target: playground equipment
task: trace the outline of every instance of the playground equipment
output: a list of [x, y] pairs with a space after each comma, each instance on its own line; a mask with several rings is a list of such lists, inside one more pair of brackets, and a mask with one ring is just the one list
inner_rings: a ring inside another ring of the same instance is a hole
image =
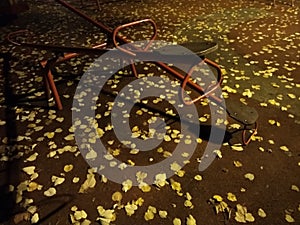
[[[189, 101], [185, 101], [181, 92], [182, 99], [186, 105], [192, 104], [205, 98], [207, 98], [226, 110], [228, 116], [243, 125], [242, 134], [242, 141], [244, 145], [248, 144], [257, 131], [257, 122], [258, 114], [255, 109], [240, 102], [234, 102], [230, 101], [226, 102], [226, 107], [223, 106], [222, 99], [212, 94], [222, 84], [222, 72], [220, 66], [204, 56], [214, 51], [218, 48], [217, 43], [209, 42], [202, 43], [198, 42], [181, 44], [196, 54], [201, 58], [201, 62], [185, 62], [185, 57], [173, 51], [169, 51], [163, 48], [157, 49], [155, 52], [148, 49], [157, 36], [157, 28], [155, 22], [151, 19], [145, 19], [136, 21], [119, 26], [114, 29], [108, 27], [102, 23], [91, 18], [74, 7], [65, 1], [61, 0], [54, 0], [100, 29], [109, 36], [108, 40], [111, 40], [112, 44], [107, 42], [89, 48], [77, 47], [68, 47], [20, 42], [15, 38], [27, 32], [23, 30], [8, 34], [8, 40], [15, 45], [39, 49], [48, 50], [56, 53], [53, 58], [45, 60], [40, 63], [43, 68], [43, 74], [47, 99], [49, 99], [52, 92], [56, 105], [59, 110], [64, 109], [53, 77], [52, 70], [58, 64], [83, 54], [95, 55], [104, 53], [108, 51], [117, 50], [121, 58], [123, 54], [131, 59], [131, 70], [137, 78], [137, 69], [133, 62], [135, 58], [144, 58], [152, 54], [156, 54], [156, 56], [169, 57], [175, 57], [185, 63], [192, 64], [188, 72], [184, 74], [162, 62], [153, 62], [159, 67], [180, 80], [183, 91], [188, 85], [199, 93], [199, 97]], [[142, 48], [131, 44], [131, 49], [126, 49], [122, 48], [121, 44], [130, 43], [124, 36], [119, 35], [120, 31], [126, 28], [146, 23], [150, 24], [153, 30], [153, 33], [147, 45]], [[195, 66], [200, 63], [205, 63], [214, 68], [217, 72], [217, 81], [205, 89], [190, 80]]]

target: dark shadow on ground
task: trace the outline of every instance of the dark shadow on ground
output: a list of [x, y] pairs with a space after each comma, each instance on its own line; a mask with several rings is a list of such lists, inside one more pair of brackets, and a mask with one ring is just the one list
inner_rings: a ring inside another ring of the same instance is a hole
[[1, 169], [0, 174], [1, 178], [0, 191], [0, 222], [3, 222], [9, 219], [14, 211], [15, 207], [15, 197], [12, 192], [9, 192], [9, 185], [15, 181], [19, 180], [19, 174], [15, 172], [19, 170], [17, 163], [12, 162], [10, 158], [14, 156], [17, 152], [16, 143], [17, 138], [16, 117], [15, 111], [11, 105], [12, 99], [12, 92], [10, 87], [8, 78], [10, 69], [10, 63], [11, 55], [8, 53], [0, 53], [0, 58], [4, 59], [3, 60], [3, 67], [2, 74], [4, 81], [4, 90], [5, 106], [4, 115], [6, 123], [5, 132], [6, 132], [7, 142], [4, 152], [0, 152], [8, 157], [6, 162], [1, 162]]

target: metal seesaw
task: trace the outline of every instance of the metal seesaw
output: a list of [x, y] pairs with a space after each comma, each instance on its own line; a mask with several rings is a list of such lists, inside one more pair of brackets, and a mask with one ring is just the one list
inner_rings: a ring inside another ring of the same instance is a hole
[[[40, 62], [40, 64], [43, 68], [43, 75], [47, 99], [49, 99], [52, 92], [56, 105], [59, 110], [63, 109], [59, 94], [54, 81], [52, 71], [54, 67], [58, 64], [80, 55], [99, 55], [112, 50], [118, 50], [120, 57], [125, 56], [130, 58], [132, 72], [137, 78], [137, 70], [134, 63], [134, 59], [145, 59], [154, 54], [156, 58], [174, 57], [184, 63], [190, 65], [189, 69], [187, 73], [183, 73], [162, 62], [153, 62], [159, 67], [175, 77], [182, 81], [181, 85], [183, 90], [188, 86], [199, 92], [199, 97], [189, 101], [184, 100], [183, 91], [181, 94], [183, 102], [187, 105], [189, 105], [207, 98], [226, 110], [228, 116], [243, 125], [242, 132], [242, 141], [244, 145], [248, 144], [253, 136], [257, 133], [257, 122], [258, 114], [255, 109], [240, 102], [226, 102], [226, 107], [222, 104], [222, 99], [212, 94], [222, 84], [222, 72], [219, 65], [204, 56], [218, 49], [217, 44], [212, 42], [195, 42], [182, 44], [182, 46], [190, 50], [196, 54], [201, 58], [200, 62], [192, 60], [187, 62], [184, 55], [163, 47], [151, 52], [149, 48], [157, 36], [157, 28], [155, 22], [151, 19], [144, 19], [121, 25], [114, 29], [108, 27], [102, 23], [91, 18], [63, 0], [54, 0], [68, 9], [100, 29], [107, 35], [111, 41], [96, 45], [90, 48], [80, 47], [68, 47], [22, 42], [17, 41], [16, 38], [28, 31], [23, 31], [25, 30], [9, 33], [8, 40], [12, 43], [19, 46], [27, 47], [46, 50], [56, 53], [54, 57]], [[120, 44], [129, 43], [129, 40], [119, 34], [122, 29], [145, 23], [149, 23], [152, 27], [153, 33], [147, 45], [142, 48], [134, 45], [130, 45], [130, 49], [124, 49]], [[201, 63], [205, 63], [214, 68], [217, 72], [217, 82], [204, 89], [196, 83], [191, 81], [191, 76], [196, 66]]]

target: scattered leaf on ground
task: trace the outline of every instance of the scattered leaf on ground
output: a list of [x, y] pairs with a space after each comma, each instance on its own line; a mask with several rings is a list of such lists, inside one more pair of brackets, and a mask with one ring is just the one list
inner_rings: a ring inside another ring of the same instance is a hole
[[261, 208], [259, 208], [258, 211], [258, 215], [263, 218], [267, 216], [266, 215], [265, 211]]
[[48, 197], [54, 196], [56, 193], [56, 189], [52, 187], [49, 188], [49, 189], [44, 192], [44, 195]]
[[255, 177], [254, 174], [250, 173], [248, 173], [244, 175], [245, 178], [251, 181], [253, 181]]

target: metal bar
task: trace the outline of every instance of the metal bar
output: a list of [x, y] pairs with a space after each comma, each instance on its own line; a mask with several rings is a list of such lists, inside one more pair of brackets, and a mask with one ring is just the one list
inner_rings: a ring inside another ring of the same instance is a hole
[[140, 20], [125, 24], [119, 26], [113, 30], [113, 42], [115, 47], [128, 54], [133, 56], [135, 55], [134, 52], [127, 50], [119, 46], [116, 39], [121, 36], [118, 35], [118, 34], [122, 29], [138, 25], [144, 23], [149, 23], [152, 25], [153, 33], [153, 34], [150, 39], [149, 42], [143, 49], [134, 47], [137, 49], [141, 49], [143, 51], [147, 51], [154, 40], [157, 36], [157, 27], [155, 23], [152, 19], [142, 19], [144, 20]]
[[54, 97], [54, 99], [58, 109], [60, 110], [64, 109], [63, 108], [58, 91], [57, 90], [55, 83], [53, 79], [53, 74], [52, 76], [51, 68], [54, 63], [55, 59], [51, 60], [49, 60], [47, 61], [41, 62], [42, 68], [43, 66], [45, 81], [46, 79], [47, 84], [46, 84], [50, 89], [51, 90]]
[[113, 30], [107, 26], [102, 23], [95, 20], [94, 20], [74, 7], [65, 1], [61, 0], [54, 0], [65, 7], [78, 15], [94, 25], [102, 29], [107, 34], [112, 34]]
[[246, 134], [246, 133], [249, 129], [245, 126], [242, 133], [242, 141], [244, 145], [248, 145], [252, 139], [252, 137], [253, 137], [257, 134], [258, 126], [257, 122], [254, 123], [254, 128], [250, 129], [249, 133], [251, 130], [252, 132], [252, 133], [247, 139]]

